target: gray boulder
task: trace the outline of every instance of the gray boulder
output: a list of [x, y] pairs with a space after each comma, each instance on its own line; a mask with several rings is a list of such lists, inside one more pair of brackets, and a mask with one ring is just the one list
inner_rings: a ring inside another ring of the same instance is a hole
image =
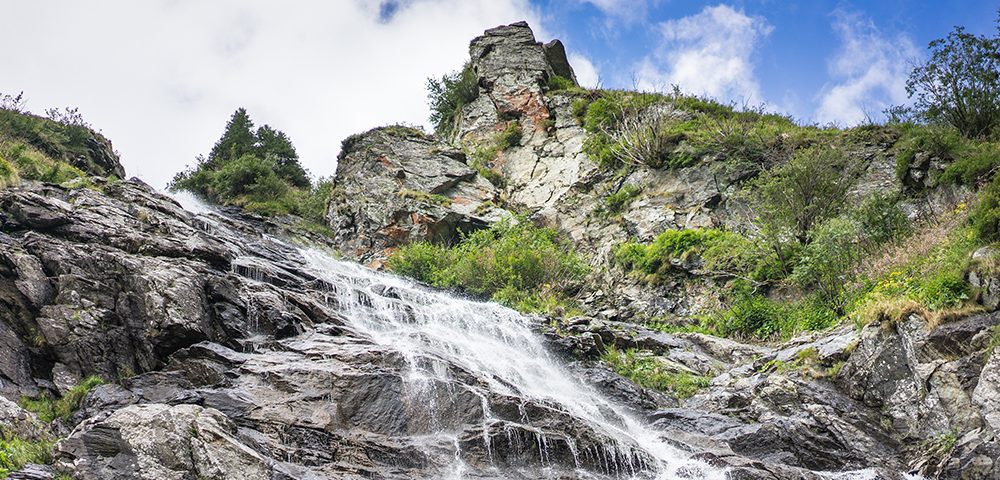
[[333, 195], [328, 210], [328, 221], [334, 233], [334, 239], [345, 256], [378, 265], [397, 247], [417, 241], [451, 243], [456, 240], [460, 231], [468, 232], [485, 227], [509, 214], [493, 204], [498, 198], [498, 189], [466, 164], [464, 154], [414, 129], [403, 127], [383, 127], [352, 137], [345, 141], [339, 160]]

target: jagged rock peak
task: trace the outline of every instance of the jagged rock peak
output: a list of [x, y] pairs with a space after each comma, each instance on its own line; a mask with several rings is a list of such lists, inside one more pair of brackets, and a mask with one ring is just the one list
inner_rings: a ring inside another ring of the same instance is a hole
[[558, 40], [553, 40], [545, 44], [536, 41], [534, 34], [527, 22], [522, 21], [508, 25], [496, 27], [485, 31], [483, 35], [473, 39], [470, 45], [470, 57], [479, 76], [489, 84], [504, 74], [525, 74], [534, 76], [543, 83], [553, 76], [558, 75], [576, 82], [576, 77], [568, 61], [563, 44]]

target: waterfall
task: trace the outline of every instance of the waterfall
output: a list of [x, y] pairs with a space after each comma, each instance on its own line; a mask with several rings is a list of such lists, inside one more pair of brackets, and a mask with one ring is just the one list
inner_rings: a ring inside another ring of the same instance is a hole
[[[309, 249], [301, 250], [311, 273], [331, 285], [330, 299], [353, 327], [404, 357], [409, 368], [404, 391], [415, 415], [421, 415], [436, 435], [451, 435], [455, 447], [452, 477], [461, 479], [466, 468], [462, 450], [471, 444], [455, 429], [455, 413], [449, 411], [448, 395], [458, 388], [481, 398], [481, 437], [475, 443], [494, 461], [495, 442], [526, 443], [538, 449], [537, 458], [543, 465], [562, 452], [568, 451], [581, 478], [638, 478], [653, 479], [686, 478], [725, 479], [725, 472], [689, 458], [687, 454], [665, 443], [657, 434], [562, 366], [547, 350], [540, 335], [532, 330], [532, 319], [497, 304], [464, 299], [423, 287], [406, 279], [373, 271], [354, 263], [335, 260], [322, 251]], [[526, 406], [546, 408], [588, 427], [593, 438], [603, 439], [599, 448], [545, 425], [536, 424]], [[493, 412], [492, 398], [520, 398], [519, 419], [503, 418]], [[462, 372], [473, 374], [474, 382], [464, 378]]]

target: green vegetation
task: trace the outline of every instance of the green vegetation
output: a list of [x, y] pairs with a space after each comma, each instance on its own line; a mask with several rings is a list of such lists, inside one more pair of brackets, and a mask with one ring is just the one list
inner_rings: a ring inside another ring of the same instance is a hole
[[76, 180], [81, 186], [89, 186], [88, 175], [71, 163], [88, 160], [91, 155], [91, 144], [95, 138], [101, 139], [100, 135], [92, 131], [76, 109], [55, 110], [49, 109], [49, 118], [40, 117], [24, 110], [23, 95], [0, 95], [0, 188], [16, 185], [22, 180], [32, 180], [60, 184]]
[[0, 108], [0, 141], [13, 144], [21, 143], [53, 161], [66, 163], [79, 158], [89, 158], [91, 151], [87, 143], [100, 134], [93, 132], [75, 109], [68, 109], [73, 115], [57, 115], [57, 119], [46, 118], [20, 111]]
[[478, 173], [496, 186], [502, 188], [506, 185], [503, 176], [493, 168], [492, 164], [500, 152], [519, 145], [523, 136], [523, 129], [517, 120], [508, 122], [504, 129], [496, 134], [490, 141], [474, 150], [471, 154], [470, 166], [475, 169]]
[[599, 218], [609, 218], [620, 214], [641, 192], [642, 188], [636, 185], [631, 184], [627, 184], [620, 187], [617, 191], [609, 193], [603, 198], [600, 204], [595, 210], [594, 214]]
[[1000, 177], [997, 177], [985, 187], [982, 189], [979, 195], [979, 201], [975, 207], [970, 217], [973, 230], [978, 238], [984, 242], [991, 243], [1000, 241]]
[[760, 245], [737, 233], [715, 229], [687, 229], [683, 230], [669, 230], [661, 234], [648, 245], [632, 241], [618, 245], [614, 250], [614, 255], [617, 262], [628, 269], [648, 275], [647, 280], [654, 283], [671, 272], [675, 263], [683, 263], [696, 257], [702, 261], [702, 268], [706, 273], [726, 275], [757, 280], [763, 280], [773, 277], [776, 259]]
[[32, 146], [19, 141], [12, 141], [0, 139], [0, 188], [16, 185], [22, 180], [32, 180], [60, 184], [79, 179], [85, 186], [89, 184], [86, 173], [68, 163], [53, 158]]
[[973, 295], [972, 289], [965, 279], [965, 273], [969, 266], [971, 254], [981, 244], [970, 227], [964, 226], [961, 220], [953, 219], [941, 225], [931, 228], [909, 239], [898, 247], [887, 252], [884, 256], [888, 259], [877, 273], [854, 283], [846, 309], [846, 315], [860, 326], [877, 320], [892, 323], [911, 313], [919, 313], [932, 322], [951, 311], [964, 308]]
[[196, 166], [176, 175], [170, 185], [171, 190], [187, 190], [215, 203], [240, 206], [248, 211], [271, 216], [293, 214], [313, 223], [323, 223], [326, 205], [332, 186], [332, 179], [323, 179], [313, 184], [299, 162], [295, 149], [287, 135], [267, 125], [254, 129], [253, 123], [245, 109], [240, 108], [233, 114], [222, 136], [216, 143], [207, 157], [199, 157]]
[[957, 27], [944, 38], [932, 41], [929, 45], [931, 53], [929, 60], [915, 67], [907, 82], [907, 92], [915, 101], [914, 109], [917, 117], [928, 122], [950, 125], [967, 138], [988, 138], [1000, 131], [1000, 53], [1000, 15], [997, 21], [997, 35], [993, 37], [979, 36], [966, 32], [963, 27]]
[[26, 439], [18, 436], [4, 426], [0, 426], [0, 478], [6, 478], [10, 474], [19, 470], [27, 464], [51, 464], [53, 460], [52, 454], [55, 441], [47, 438], [35, 439]]
[[572, 80], [558, 75], [555, 75], [548, 80], [547, 85], [549, 91], [570, 90], [579, 88]]
[[393, 271], [441, 288], [456, 288], [469, 293], [489, 298], [525, 312], [555, 312], [557, 307], [572, 307], [565, 296], [587, 273], [588, 267], [552, 229], [535, 227], [524, 217], [504, 220], [487, 229], [465, 235], [457, 245], [449, 247], [422, 242], [406, 245], [389, 258], [389, 268]]
[[452, 200], [444, 195], [436, 194], [431, 194], [420, 191], [408, 189], [401, 189], [398, 193], [400, 197], [409, 198], [421, 202], [436, 205], [447, 206], [451, 204]]
[[446, 138], [452, 134], [454, 129], [457, 118], [463, 107], [477, 98], [478, 94], [478, 79], [469, 62], [460, 71], [445, 75], [439, 79], [431, 78], [427, 80], [428, 101], [431, 111], [430, 120], [434, 127], [437, 134]]
[[757, 172], [784, 158], [791, 149], [835, 138], [837, 130], [797, 125], [790, 118], [753, 109], [738, 111], [730, 105], [726, 105], [707, 99], [684, 95], [677, 89], [670, 94], [645, 93], [616, 91], [595, 91], [573, 100], [572, 110], [589, 134], [583, 148], [596, 163], [609, 168], [642, 164], [654, 168], [677, 168], [687, 166], [706, 158], [722, 158], [725, 173]]
[[655, 357], [641, 355], [635, 349], [628, 349], [623, 353], [613, 346], [609, 346], [601, 358], [614, 369], [616, 373], [631, 380], [644, 387], [667, 392], [680, 399], [689, 398], [695, 394], [701, 389], [709, 386], [711, 378], [686, 372], [671, 372], [659, 361]]
[[23, 397], [19, 403], [21, 407], [38, 415], [39, 419], [47, 423], [59, 418], [66, 420], [79, 408], [83, 399], [90, 390], [99, 385], [105, 383], [103, 379], [97, 376], [88, 376], [78, 384], [69, 389], [61, 398], [54, 400], [46, 395], [35, 399]]

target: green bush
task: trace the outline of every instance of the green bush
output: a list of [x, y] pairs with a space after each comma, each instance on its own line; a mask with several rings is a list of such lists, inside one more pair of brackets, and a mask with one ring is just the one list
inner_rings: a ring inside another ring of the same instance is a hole
[[[956, 129], [947, 127], [935, 125], [915, 125], [907, 124], [899, 126], [902, 130], [900, 140], [895, 144], [896, 156], [896, 172], [897, 178], [902, 179], [917, 153], [923, 152], [946, 161], [951, 161], [961, 156], [968, 147], [968, 143]], [[953, 172], [948, 175], [950, 182], [955, 182], [961, 176], [961, 172]]]
[[447, 248], [427, 242], [417, 242], [405, 246], [393, 254], [389, 260], [389, 268], [395, 273], [412, 278], [433, 285], [444, 283], [438, 281], [438, 275], [447, 270], [451, 253]]
[[552, 229], [535, 227], [524, 217], [516, 219], [506, 219], [487, 229], [463, 236], [457, 245], [447, 248], [426, 243], [414, 243], [401, 248], [390, 257], [388, 264], [392, 271], [419, 279], [432, 285], [444, 288], [458, 288], [464, 291], [492, 299], [512, 307], [531, 305], [550, 305], [555, 302], [545, 296], [560, 297], [578, 284], [589, 268]]
[[710, 273], [749, 278], [758, 281], [765, 281], [775, 279], [777, 268], [775, 255], [763, 249], [761, 245], [737, 233], [714, 229], [686, 229], [682, 230], [669, 230], [660, 234], [648, 245], [635, 242], [627, 242], [616, 246], [613, 251], [615, 260], [628, 269], [646, 274], [656, 275], [668, 272], [674, 262], [687, 260], [692, 256], [699, 256], [703, 263], [703, 269]]
[[428, 101], [431, 111], [430, 120], [435, 128], [435, 132], [444, 137], [450, 136], [454, 128], [457, 117], [461, 112], [462, 108], [473, 101], [478, 97], [478, 78], [472, 67], [471, 63], [467, 63], [460, 71], [445, 75], [439, 79], [431, 78], [427, 80]]
[[858, 175], [858, 165], [852, 163], [841, 149], [825, 146], [799, 150], [787, 163], [766, 172], [756, 179], [745, 193], [745, 197], [755, 211], [764, 237], [778, 249], [787, 238], [794, 238], [801, 244], [808, 244], [810, 233], [815, 226], [840, 213], [847, 202], [848, 194]]
[[622, 352], [615, 347], [611, 345], [602, 355], [602, 360], [608, 364], [618, 374], [644, 387], [667, 392], [680, 399], [689, 398], [700, 390], [709, 386], [711, 378], [686, 372], [670, 372], [665, 365], [653, 357], [641, 355], [633, 348]]
[[940, 183], [960, 184], [974, 186], [990, 177], [1000, 166], [1000, 143], [992, 142], [983, 142], [970, 148], [947, 167], [940, 177]]
[[57, 418], [68, 419], [79, 407], [86, 394], [95, 387], [104, 383], [103, 379], [97, 376], [88, 376], [76, 385], [70, 388], [61, 398], [54, 400], [47, 396], [31, 399], [33, 398], [22, 397], [20, 403], [21, 407], [36, 414], [41, 421], [48, 423]]
[[970, 220], [973, 230], [978, 238], [984, 242], [991, 243], [1000, 241], [1000, 176], [998, 176], [979, 192], [978, 197], [978, 202], [974, 208], [970, 215]]
[[27, 439], [19, 437], [4, 427], [0, 425], [0, 478], [5, 478], [10, 474], [19, 470], [28, 464], [51, 464], [53, 460], [53, 449], [55, 441], [44, 438], [35, 440]]

